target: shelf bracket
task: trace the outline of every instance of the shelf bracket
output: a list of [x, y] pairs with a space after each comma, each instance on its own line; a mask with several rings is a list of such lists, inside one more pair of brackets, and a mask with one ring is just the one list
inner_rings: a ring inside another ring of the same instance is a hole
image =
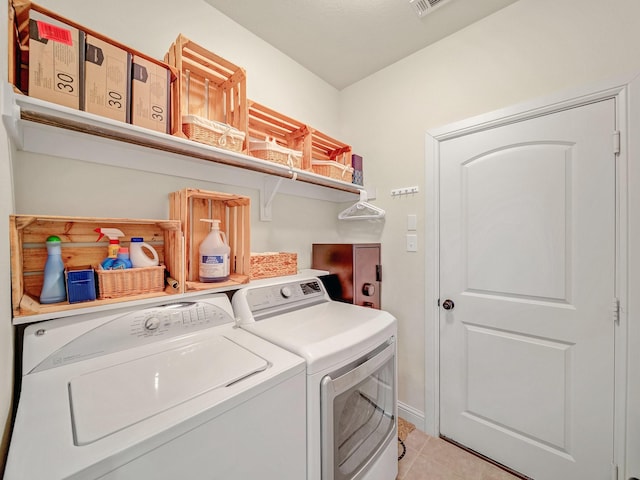
[[284, 178], [282, 177], [277, 178], [265, 177], [263, 185], [260, 191], [260, 221], [272, 221], [272, 202]]
[[20, 108], [15, 100], [15, 96], [9, 84], [4, 84], [2, 90], [2, 119], [8, 134], [10, 138], [12, 138], [19, 149], [23, 147], [23, 143], [18, 124], [21, 117], [21, 112]]

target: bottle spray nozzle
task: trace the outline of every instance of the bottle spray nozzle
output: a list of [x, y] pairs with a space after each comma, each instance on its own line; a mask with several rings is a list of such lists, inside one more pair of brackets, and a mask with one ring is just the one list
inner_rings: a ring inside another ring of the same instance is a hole
[[123, 237], [124, 233], [118, 229], [114, 228], [96, 228], [94, 231], [100, 234], [96, 241], [100, 241], [105, 235], [111, 240], [118, 240], [119, 237]]

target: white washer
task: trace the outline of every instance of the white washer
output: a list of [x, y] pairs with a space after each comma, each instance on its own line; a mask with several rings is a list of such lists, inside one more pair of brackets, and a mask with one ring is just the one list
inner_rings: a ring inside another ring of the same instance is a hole
[[107, 315], [90, 314], [73, 318], [52, 320], [32, 325], [25, 329], [22, 385], [4, 480], [33, 479], [237, 479], [299, 480], [305, 477], [305, 364], [303, 359], [235, 327], [230, 301], [226, 295], [210, 294], [191, 298], [188, 302], [129, 310], [121, 309]]
[[397, 321], [388, 312], [332, 301], [317, 277], [295, 277], [271, 282], [262, 282], [242, 288], [233, 295], [232, 302], [238, 323], [241, 327], [254, 334], [305, 358], [307, 365], [307, 464], [307, 480], [395, 480], [397, 473], [397, 430], [396, 349]]

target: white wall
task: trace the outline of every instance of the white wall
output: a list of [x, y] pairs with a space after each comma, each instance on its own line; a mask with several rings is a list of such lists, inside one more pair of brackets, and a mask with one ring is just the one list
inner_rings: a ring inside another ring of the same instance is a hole
[[[382, 261], [386, 278], [382, 304], [399, 318], [399, 400], [430, 418], [432, 405], [424, 403], [434, 392], [425, 392], [425, 376], [432, 367], [428, 365], [425, 373], [425, 354], [431, 358], [436, 340], [432, 335], [435, 318], [433, 306], [438, 293], [434, 291], [434, 192], [433, 165], [425, 165], [425, 132], [436, 127], [549, 94], [631, 72], [640, 72], [640, 3], [635, 0], [520, 0], [491, 16], [341, 91], [341, 119], [344, 134], [365, 157], [365, 181], [379, 188], [376, 204], [387, 210], [387, 222], [382, 238]], [[405, 252], [406, 215], [418, 213], [419, 253]], [[389, 191], [393, 188], [420, 185], [420, 194], [407, 198], [391, 198]]]

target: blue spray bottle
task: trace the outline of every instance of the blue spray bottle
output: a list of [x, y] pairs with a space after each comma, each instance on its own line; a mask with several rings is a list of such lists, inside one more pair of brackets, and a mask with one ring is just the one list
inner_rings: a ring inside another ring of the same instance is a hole
[[66, 292], [64, 274], [64, 264], [61, 255], [61, 239], [56, 236], [49, 236], [46, 241], [48, 256], [44, 270], [44, 282], [40, 297], [40, 303], [45, 304], [61, 302], [66, 300]]

